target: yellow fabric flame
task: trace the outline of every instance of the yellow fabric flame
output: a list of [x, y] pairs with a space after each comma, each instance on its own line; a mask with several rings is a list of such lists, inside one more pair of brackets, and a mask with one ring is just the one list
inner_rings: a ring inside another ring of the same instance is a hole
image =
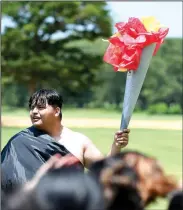
[[121, 36], [120, 32], [116, 32], [115, 34], [110, 37], [117, 37], [115, 36], [120, 37]]
[[118, 68], [117, 72], [118, 71], [121, 72], [125, 72], [129, 69], [123, 68]]
[[143, 17], [140, 19], [144, 26], [148, 32], [156, 32], [162, 27], [164, 26], [160, 24], [160, 23], [155, 17], [151, 16], [149, 17]]
[[[140, 19], [143, 24], [145, 28], [148, 32], [158, 32], [159, 29], [166, 26], [163, 25], [161, 24], [160, 23], [154, 16], [150, 16], [148, 17], [143, 17]], [[117, 72], [118, 71], [121, 72], [125, 72], [129, 69], [123, 68], [118, 68]], [[116, 32], [115, 34], [110, 37], [119, 37], [121, 36], [120, 32]]]

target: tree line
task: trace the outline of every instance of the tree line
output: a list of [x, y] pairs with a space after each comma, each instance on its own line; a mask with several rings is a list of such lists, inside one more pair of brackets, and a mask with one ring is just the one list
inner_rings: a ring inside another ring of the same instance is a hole
[[[15, 26], [6, 27], [2, 35], [2, 55], [1, 59], [2, 63], [2, 104], [7, 106], [22, 107], [27, 106], [27, 101], [30, 95], [36, 90], [40, 88], [54, 88], [61, 92], [66, 106], [79, 107], [100, 107], [108, 109], [121, 109], [125, 87], [126, 73], [114, 72], [111, 66], [103, 62], [102, 58], [107, 47], [108, 43], [101, 41], [112, 35], [112, 26], [114, 24], [110, 15], [110, 8], [107, 7], [106, 2], [73, 2], [30, 2], [2, 2], [2, 13], [3, 17], [10, 17]], [[156, 56], [153, 57], [141, 92], [136, 107], [136, 111], [142, 111], [146, 110], [150, 113], [163, 113], [176, 114], [181, 113], [182, 108], [181, 104], [182, 92], [182, 39], [177, 38], [173, 39], [167, 38], [159, 50]]]

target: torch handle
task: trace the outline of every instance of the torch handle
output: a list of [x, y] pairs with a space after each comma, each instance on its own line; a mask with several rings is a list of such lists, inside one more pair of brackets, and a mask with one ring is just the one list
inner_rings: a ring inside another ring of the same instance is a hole
[[126, 83], [125, 90], [123, 105], [121, 120], [120, 130], [122, 130], [128, 128], [129, 123], [134, 109], [140, 93], [142, 87], [145, 79], [146, 74], [148, 70], [151, 59], [153, 55], [154, 50], [156, 45], [156, 43], [154, 43], [148, 46], [143, 49], [139, 66], [137, 70], [136, 71], [130, 70], [127, 73]]

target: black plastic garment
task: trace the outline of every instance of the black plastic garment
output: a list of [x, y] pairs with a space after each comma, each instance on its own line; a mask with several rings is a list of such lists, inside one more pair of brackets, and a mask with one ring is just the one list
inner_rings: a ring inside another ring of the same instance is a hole
[[[61, 154], [61, 156], [65, 156], [65, 155], [70, 153], [64, 146], [58, 143], [51, 137], [47, 134], [39, 130], [32, 126], [32, 127], [26, 129], [20, 132], [11, 138], [7, 144], [4, 148], [1, 153], [1, 186], [2, 190], [8, 191], [19, 185], [24, 183], [31, 179], [35, 174], [42, 164], [46, 162], [51, 156], [57, 153]], [[80, 164], [82, 168], [82, 164]]]

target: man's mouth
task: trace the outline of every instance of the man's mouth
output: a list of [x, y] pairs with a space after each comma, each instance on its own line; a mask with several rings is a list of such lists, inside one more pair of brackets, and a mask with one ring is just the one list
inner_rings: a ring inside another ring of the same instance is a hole
[[33, 121], [37, 121], [41, 119], [38, 117], [33, 117], [32, 119]]

